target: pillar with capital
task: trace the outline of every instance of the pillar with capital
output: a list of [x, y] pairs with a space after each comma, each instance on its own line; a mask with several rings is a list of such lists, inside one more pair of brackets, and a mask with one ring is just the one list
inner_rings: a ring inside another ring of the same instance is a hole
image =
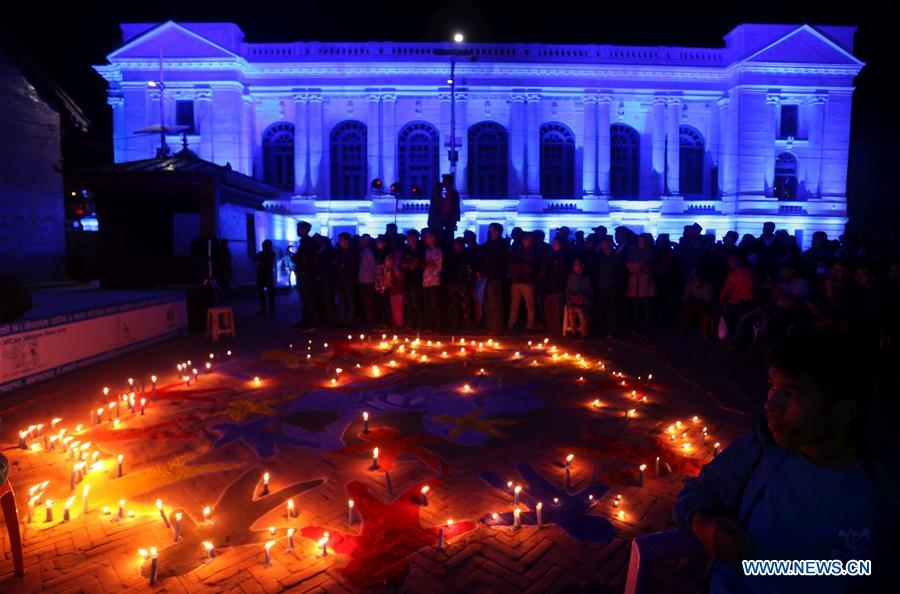
[[510, 120], [508, 128], [510, 132], [510, 159], [513, 171], [510, 177], [510, 185], [513, 195], [521, 195], [526, 193], [525, 174], [525, 132], [526, 128], [525, 111], [525, 102], [526, 98], [524, 93], [513, 93], [510, 97]]
[[198, 92], [195, 96], [196, 121], [197, 133], [200, 137], [199, 142], [199, 146], [195, 149], [200, 158], [209, 161], [213, 161], [214, 157], [214, 128], [212, 118], [213, 107], [211, 90]]
[[[378, 178], [383, 178], [381, 161], [380, 156], [380, 139], [382, 131], [380, 117], [380, 95], [376, 93], [370, 93], [366, 95], [367, 107], [367, 115], [366, 119], [367, 131], [367, 145], [368, 181]], [[394, 180], [382, 180], [387, 184], [393, 183]]]
[[723, 199], [733, 199], [737, 192], [736, 177], [737, 123], [730, 107], [731, 98], [723, 97], [717, 103], [719, 114], [719, 185]]
[[586, 95], [582, 98], [583, 106], [583, 130], [582, 134], [583, 152], [582, 174], [583, 196], [593, 196], [597, 194], [597, 97], [593, 95]]
[[308, 159], [307, 127], [308, 117], [308, 96], [304, 93], [295, 93], [294, 98], [294, 155], [295, 175], [294, 179], [295, 193], [305, 194], [306, 190]]
[[610, 115], [611, 97], [605, 96], [600, 96], [597, 102], [597, 173], [598, 193], [604, 196], [608, 196], [610, 192]]
[[[450, 144], [451, 96], [449, 92], [441, 92], [438, 94], [439, 108], [439, 121], [440, 143], [439, 157], [440, 173], [449, 173], [450, 169], [450, 165], [448, 152], [451, 147]], [[425, 189], [430, 192], [430, 188]]]
[[456, 136], [459, 138], [457, 171], [454, 180], [457, 191], [463, 196], [466, 192], [466, 182], [468, 150], [467, 135], [468, 137], [468, 121], [467, 117], [468, 99], [468, 93], [461, 93], [457, 89], [456, 96]]
[[398, 132], [396, 122], [396, 109], [397, 95], [392, 93], [381, 95], [382, 139], [382, 170], [381, 174], [386, 185], [390, 184], [397, 180], [396, 160], [396, 156], [398, 137]]
[[766, 114], [763, 146], [765, 161], [764, 178], [765, 196], [772, 196], [774, 191], [775, 159], [776, 148], [775, 143], [777, 136], [777, 115], [780, 108], [780, 97], [776, 95], [767, 95], [766, 100]]
[[323, 136], [323, 119], [322, 108], [323, 98], [320, 93], [311, 93], [308, 98], [308, 139], [309, 171], [309, 183], [306, 189], [306, 195], [317, 197], [322, 195], [323, 191], [321, 185], [321, 170], [325, 146]]
[[536, 93], [529, 93], [526, 98], [527, 126], [525, 131], [526, 143], [526, 195], [540, 196], [540, 129], [542, 114], [541, 96]]
[[808, 152], [805, 180], [805, 189], [808, 196], [821, 197], [821, 174], [823, 159], [825, 113], [827, 97], [823, 95], [816, 95], [809, 100], [809, 115]]
[[653, 100], [651, 107], [652, 141], [651, 148], [651, 156], [652, 176], [653, 186], [650, 190], [650, 196], [655, 197], [662, 195], [663, 189], [663, 178], [665, 169], [666, 149], [665, 109], [666, 99], [662, 97], [658, 97]]
[[113, 134], [114, 156], [114, 162], [119, 163], [127, 160], [125, 141], [126, 135], [125, 110], [125, 98], [118, 94], [116, 95], [110, 95], [107, 99], [107, 103], [112, 107]]
[[705, 108], [706, 122], [707, 126], [706, 131], [707, 142], [705, 148], [710, 164], [716, 172], [716, 179], [714, 184], [709, 175], [705, 176], [710, 180], [704, 180], [704, 188], [705, 194], [714, 198], [718, 198], [718, 189], [720, 188], [718, 176], [719, 160], [719, 116], [717, 106], [707, 103]]
[[681, 98], [670, 98], [667, 103], [667, 108], [668, 112], [666, 125], [667, 129], [666, 155], [667, 165], [667, 177], [666, 182], [669, 195], [676, 196], [680, 195], [680, 113], [682, 102]]

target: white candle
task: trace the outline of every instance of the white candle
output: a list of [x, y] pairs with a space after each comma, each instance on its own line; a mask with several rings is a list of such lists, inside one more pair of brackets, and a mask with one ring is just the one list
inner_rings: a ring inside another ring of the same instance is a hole
[[658, 455], [655, 460], [655, 474], [658, 478], [660, 475], [660, 458]]
[[141, 397], [140, 402], [140, 414], [143, 415], [145, 414], [145, 410], [146, 398]]
[[644, 483], [644, 472], [646, 468], [646, 464], [641, 464], [639, 467], [640, 475], [639, 482], [642, 487]]
[[[182, 512], [177, 512], [175, 515], [175, 524], [174, 535], [173, 539], [176, 543], [180, 538], [180, 535], [183, 515]], [[124, 502], [120, 502], [120, 506], [125, 503]]]
[[330, 536], [328, 532], [325, 532], [320, 542], [321, 546], [321, 554], [323, 557], [328, 555], [327, 548], [327, 544]]
[[88, 496], [90, 487], [89, 485], [85, 485], [82, 492], [82, 500], [83, 514], [87, 514], [89, 509], [88, 502]]
[[269, 534], [274, 537], [276, 534], [276, 530], [274, 526], [269, 526], [268, 529]]
[[514, 492], [514, 506], [518, 506], [519, 500], [519, 496], [522, 490], [522, 488], [520, 485], [516, 485], [513, 492]]
[[520, 508], [516, 507], [513, 512], [513, 528], [518, 530], [521, 526], [521, 519], [520, 517], [521, 513]]
[[294, 501], [292, 498], [287, 501], [287, 517], [288, 519], [296, 517], [296, 511]]
[[372, 464], [371, 469], [373, 470], [378, 469], [378, 465], [379, 449], [380, 448], [376, 447], [373, 450]]
[[205, 506], [203, 510], [203, 514], [204, 522], [208, 523], [210, 521], [211, 511], [211, 507], [209, 506]]
[[149, 580], [150, 585], [155, 585], [157, 581], [158, 573], [158, 559], [157, 550], [155, 547], [151, 547], [150, 552], [152, 558], [151, 561], [150, 577]]
[[119, 500], [118, 514], [118, 518], [120, 519], [124, 519], [125, 517], [125, 502], [124, 498]]
[[543, 519], [542, 516], [542, 509], [543, 505], [541, 501], [536, 504], [536, 511], [537, 525], [538, 529], [542, 528]]
[[351, 525], [354, 523], [354, 506], [355, 504], [353, 499], [348, 499], [348, 524]]
[[63, 521], [66, 522], [70, 521], [70, 507], [75, 498], [74, 496], [69, 498], [66, 502], [64, 506], [64, 512]]
[[720, 443], [718, 442], [717, 441], [714, 445], [714, 455], [717, 456], [719, 455], [720, 451]]
[[158, 509], [159, 514], [161, 517], [167, 529], [168, 528], [172, 528], [168, 518], [165, 513], [163, 509], [163, 503], [161, 499], [156, 499], [156, 505]]
[[46, 516], [44, 521], [48, 523], [53, 521], [52, 510], [52, 503], [53, 503], [51, 499], [47, 499], [45, 502]]
[[263, 476], [263, 485], [261, 493], [261, 497], [269, 494], [269, 487], [270, 473], [266, 471]]
[[288, 542], [288, 551], [292, 551], [294, 547], [294, 543], [293, 536], [295, 532], [295, 528], [288, 528], [287, 530]]
[[421, 488], [421, 506], [428, 506], [428, 494], [430, 487], [426, 485]]
[[267, 566], [271, 564], [271, 555], [270, 550], [274, 544], [274, 541], [267, 541], [264, 546], [265, 562]]
[[123, 456], [124, 455], [120, 454], [117, 457], [117, 475], [120, 479], [121, 478], [123, 474]]
[[363, 433], [368, 433], [369, 431], [369, 415], [367, 411], [364, 411], [362, 414], [364, 425]]
[[157, 376], [152, 374], [151, 378], [152, 386], [151, 399], [154, 400], [156, 399], [156, 392]]
[[207, 561], [212, 561], [215, 556], [215, 551], [213, 543], [205, 540], [202, 544], [207, 554]]

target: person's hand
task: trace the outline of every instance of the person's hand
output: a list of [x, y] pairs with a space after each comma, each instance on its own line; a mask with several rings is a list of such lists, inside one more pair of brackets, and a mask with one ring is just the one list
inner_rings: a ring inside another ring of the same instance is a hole
[[749, 536], [746, 530], [732, 517], [720, 515], [708, 515], [703, 512], [696, 512], [691, 519], [692, 530], [714, 559], [725, 561], [736, 565], [745, 555], [749, 542]]

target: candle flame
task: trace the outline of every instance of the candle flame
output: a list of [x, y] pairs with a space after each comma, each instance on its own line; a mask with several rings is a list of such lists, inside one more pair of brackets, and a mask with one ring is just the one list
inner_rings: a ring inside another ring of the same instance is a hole
[[64, 508], [68, 510], [76, 497], [73, 496], [69, 498], [64, 505]]
[[157, 556], [157, 550], [155, 547], [151, 547], [150, 549], [150, 553], [152, 557], [156, 558]]
[[263, 476], [263, 480], [264, 484], [268, 484], [270, 479], [270, 474], [269, 472], [265, 472]]
[[430, 489], [430, 487], [426, 485], [421, 488], [421, 492], [423, 495], [427, 494]]
[[143, 559], [147, 559], [149, 555], [148, 551], [144, 549], [138, 549], [138, 553]]
[[203, 541], [202, 545], [207, 552], [213, 550], [214, 546], [211, 542], [207, 541]]
[[379, 455], [379, 449], [378, 447], [374, 447], [373, 452], [373, 458], [375, 458], [377, 459]]
[[208, 518], [211, 514], [211, 510], [210, 506], [206, 506], [205, 508], [204, 506], [203, 513], [204, 517], [208, 519]]
[[287, 534], [290, 538], [295, 532], [295, 528], [288, 528], [287, 530]]
[[539, 510], [541, 510], [543, 506], [542, 502], [538, 502], [536, 505], [536, 509]]
[[566, 456], [566, 461], [570, 463], [574, 458], [574, 454], [571, 454], [571, 453]]
[[353, 508], [355, 504], [354, 500], [353, 499], [349, 499], [348, 502], [348, 506], [349, 508]]

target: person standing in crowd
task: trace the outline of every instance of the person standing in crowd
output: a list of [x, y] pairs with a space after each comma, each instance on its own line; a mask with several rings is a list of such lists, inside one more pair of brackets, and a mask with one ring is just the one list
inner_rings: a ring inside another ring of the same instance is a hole
[[294, 266], [297, 277], [297, 288], [301, 302], [301, 320], [298, 326], [309, 329], [317, 327], [321, 322], [316, 296], [316, 280], [315, 265], [316, 255], [319, 249], [314, 238], [310, 236], [311, 224], [305, 221], [299, 221], [297, 225], [297, 234], [299, 239], [298, 248], [294, 256]]
[[612, 237], [605, 235], [599, 239], [599, 251], [594, 255], [591, 273], [594, 291], [595, 309], [595, 331], [598, 336], [609, 338], [616, 330], [616, 284], [619, 266], [619, 259], [614, 250]]
[[524, 301], [526, 309], [526, 331], [530, 332], [534, 329], [535, 317], [535, 286], [537, 275], [537, 257], [534, 249], [532, 233], [522, 233], [520, 245], [513, 249], [509, 257], [509, 267], [511, 275], [511, 305], [508, 323], [508, 330], [513, 331], [518, 321], [520, 304]]
[[681, 311], [679, 317], [679, 329], [683, 331], [691, 330], [703, 319], [712, 319], [711, 310], [714, 299], [714, 293], [712, 284], [700, 274], [696, 273], [684, 287], [681, 303]]
[[335, 250], [330, 239], [317, 233], [314, 237], [317, 246], [317, 250], [314, 261], [315, 279], [315, 293], [318, 309], [321, 313], [321, 324], [332, 325], [337, 322], [335, 311], [335, 293], [337, 280], [334, 267]]
[[288, 244], [286, 251], [279, 264], [285, 275], [285, 276], [289, 290], [293, 288], [295, 281], [295, 269], [293, 261], [295, 253], [293, 246], [293, 244]]
[[383, 236], [379, 236], [376, 241], [376, 250], [379, 259], [376, 265], [375, 278], [375, 291], [378, 307], [378, 320], [381, 325], [388, 326], [392, 324], [390, 296], [393, 272], [393, 256], [391, 251], [386, 248], [386, 242]]
[[424, 321], [423, 284], [423, 262], [424, 250], [419, 238], [419, 232], [415, 230], [408, 230], [406, 236], [407, 240], [402, 252], [400, 263], [400, 268], [403, 274], [404, 298], [406, 311], [405, 316], [406, 322], [412, 329], [422, 329]]
[[562, 322], [565, 299], [565, 293], [570, 267], [568, 251], [558, 237], [553, 239], [551, 246], [551, 252], [547, 267], [545, 285], [546, 291], [544, 299], [544, 310], [545, 328], [548, 332], [556, 334], [560, 333], [562, 329]]
[[372, 246], [372, 239], [370, 235], [365, 234], [360, 237], [359, 245], [360, 245], [358, 272], [357, 280], [359, 289], [359, 295], [361, 308], [365, 321], [370, 324], [374, 324], [378, 319], [375, 286], [375, 281], [377, 262]]
[[503, 228], [499, 223], [490, 223], [488, 230], [488, 241], [481, 246], [480, 255], [481, 272], [486, 280], [484, 306], [487, 331], [496, 334], [502, 333], [504, 316], [503, 285], [506, 277], [508, 245], [502, 236]]
[[446, 320], [448, 326], [459, 329], [468, 328], [470, 320], [472, 273], [468, 256], [465, 251], [465, 246], [463, 238], [456, 238], [453, 243], [452, 249], [447, 253], [444, 259], [442, 283], [446, 290], [448, 316]]
[[537, 269], [537, 273], [535, 287], [535, 307], [536, 317], [535, 322], [538, 327], [545, 327], [544, 310], [544, 298], [546, 291], [546, 283], [547, 269], [552, 252], [552, 248], [545, 240], [545, 234], [543, 230], [533, 230], [532, 234], [534, 239]]
[[631, 250], [626, 258], [626, 267], [628, 271], [628, 282], [625, 294], [631, 304], [632, 318], [635, 331], [640, 334], [646, 336], [652, 332], [654, 323], [653, 300], [656, 295], [656, 289], [654, 277], [652, 272], [654, 259], [651, 234], [643, 233], [637, 237], [635, 248]]
[[585, 267], [581, 258], [577, 257], [573, 260], [572, 271], [568, 277], [566, 287], [566, 306], [570, 322], [573, 328], [574, 335], [585, 339], [588, 335], [589, 313], [591, 311], [593, 292], [590, 278], [584, 273]]
[[351, 246], [351, 237], [349, 233], [340, 233], [338, 240], [338, 247], [334, 257], [335, 296], [336, 302], [337, 319], [339, 324], [345, 326], [354, 325], [356, 320], [354, 308], [355, 304], [355, 286], [358, 275], [356, 256]]
[[272, 241], [267, 239], [262, 242], [262, 250], [254, 254], [253, 261], [256, 266], [256, 285], [260, 304], [259, 315], [265, 315], [267, 311], [266, 306], [268, 302], [268, 313], [274, 316], [275, 308], [275, 253], [273, 247]]
[[729, 337], [735, 330], [737, 321], [752, 308], [754, 297], [754, 280], [752, 274], [747, 268], [741, 254], [735, 250], [728, 257], [728, 264], [729, 270], [719, 296], [727, 330]]
[[459, 194], [455, 187], [454, 178], [452, 174], [443, 174], [441, 182], [434, 185], [429, 206], [427, 224], [439, 237], [439, 242], [442, 247], [448, 248], [453, 239], [453, 235], [460, 217], [460, 199]]
[[438, 238], [434, 231], [427, 229], [424, 236], [425, 250], [424, 254], [423, 283], [425, 329], [435, 332], [441, 331], [441, 291], [441, 279], [443, 264], [443, 253], [438, 244]]

